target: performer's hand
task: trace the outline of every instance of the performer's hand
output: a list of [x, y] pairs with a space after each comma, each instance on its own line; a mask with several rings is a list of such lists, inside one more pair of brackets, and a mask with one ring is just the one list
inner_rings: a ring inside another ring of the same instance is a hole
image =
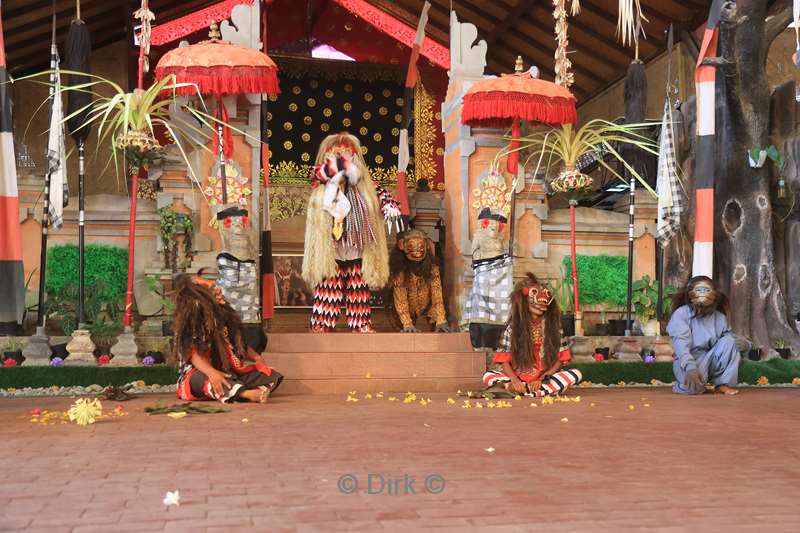
[[542, 382], [541, 380], [535, 380], [535, 381], [529, 384], [529, 389], [533, 392], [541, 388]]
[[443, 323], [441, 324], [437, 324], [435, 330], [436, 332], [440, 332], [449, 333], [451, 330], [448, 324], [447, 323]]
[[698, 369], [694, 368], [687, 371], [686, 374], [684, 385], [687, 389], [694, 390], [700, 390], [704, 387], [704, 383], [701, 375]]
[[413, 325], [409, 326], [404, 326], [401, 331], [403, 333], [416, 333], [418, 332], [417, 328]]
[[231, 375], [215, 370], [207, 374], [208, 379], [213, 391], [219, 396], [224, 396], [225, 392], [226, 392], [224, 387], [231, 388], [231, 385], [227, 379]]
[[526, 390], [525, 383], [518, 379], [511, 381], [509, 388], [510, 390], [519, 394], [525, 394]]

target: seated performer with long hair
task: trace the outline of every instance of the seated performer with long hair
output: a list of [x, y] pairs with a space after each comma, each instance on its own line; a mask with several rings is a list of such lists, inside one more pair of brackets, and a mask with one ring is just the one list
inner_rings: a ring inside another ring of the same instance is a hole
[[[271, 392], [275, 390], [284, 377], [266, 364], [259, 353], [266, 346], [262, 336], [255, 350], [247, 345], [245, 330], [238, 314], [224, 299], [221, 291], [214, 283], [199, 276], [184, 275], [175, 278], [175, 296], [176, 310], [172, 321], [174, 334], [173, 352], [179, 371], [177, 394], [182, 400], [217, 400], [223, 403], [244, 401], [265, 403]], [[246, 359], [252, 360], [254, 364], [245, 364]]]
[[673, 370], [676, 380], [672, 391], [681, 394], [702, 394], [705, 390], [705, 384], [709, 382], [715, 386], [715, 391], [729, 395], [739, 394], [736, 388], [740, 357], [735, 336], [731, 333], [726, 316], [728, 306], [727, 297], [719, 291], [712, 280], [705, 276], [698, 276], [690, 279], [686, 286], [673, 295], [673, 312], [666, 330], [672, 338], [674, 353]]
[[561, 345], [561, 311], [551, 291], [542, 285], [533, 273], [527, 273], [527, 278], [515, 288], [511, 295], [511, 315], [492, 363], [502, 365], [502, 371], [489, 371], [484, 374], [483, 383], [491, 389], [501, 385], [510, 393], [538, 397], [561, 394], [581, 381], [583, 375], [576, 369], [566, 369], [565, 365], [571, 360], [570, 349]]

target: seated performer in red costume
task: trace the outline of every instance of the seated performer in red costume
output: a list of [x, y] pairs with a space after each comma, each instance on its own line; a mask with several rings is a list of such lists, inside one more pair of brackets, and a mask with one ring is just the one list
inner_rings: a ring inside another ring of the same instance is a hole
[[571, 360], [570, 349], [561, 345], [561, 311], [550, 290], [542, 285], [532, 273], [528, 273], [526, 280], [516, 287], [511, 296], [511, 315], [492, 363], [501, 365], [502, 370], [485, 372], [483, 379], [484, 384], [490, 388], [501, 386], [511, 393], [539, 397], [561, 394], [581, 381], [583, 375], [576, 369], [566, 369], [565, 365]]
[[[184, 400], [217, 400], [223, 403], [242, 401], [265, 403], [271, 392], [275, 390], [284, 377], [265, 364], [259, 352], [265, 348], [264, 336], [254, 349], [246, 344], [245, 330], [238, 314], [223, 298], [221, 290], [210, 281], [198, 276], [181, 275], [175, 279], [176, 311], [173, 317], [174, 342], [173, 351], [179, 370], [177, 396]], [[252, 360], [253, 364], [245, 364], [246, 359]]]

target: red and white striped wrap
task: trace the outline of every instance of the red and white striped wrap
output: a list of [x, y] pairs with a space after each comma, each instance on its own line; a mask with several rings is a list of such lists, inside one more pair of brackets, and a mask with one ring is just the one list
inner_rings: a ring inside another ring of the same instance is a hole
[[704, 64], [704, 59], [715, 57], [717, 53], [719, 30], [718, 26], [723, 0], [714, 0], [711, 6], [695, 72], [697, 117], [696, 125], [697, 136], [695, 173], [696, 193], [696, 218], [692, 275], [713, 277], [714, 198], [715, 174], [715, 123], [716, 103], [715, 95], [717, 67], [712, 64]]

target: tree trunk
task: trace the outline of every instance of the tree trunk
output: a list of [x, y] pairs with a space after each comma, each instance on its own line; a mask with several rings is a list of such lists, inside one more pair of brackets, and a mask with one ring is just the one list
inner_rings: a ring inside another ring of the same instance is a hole
[[[715, 258], [716, 276], [722, 290], [728, 294], [732, 303], [729, 316], [733, 331], [747, 336], [771, 358], [777, 355], [772, 348], [776, 341], [783, 340], [793, 348], [794, 355], [800, 354], [800, 338], [788, 322], [788, 315], [779, 278], [776, 274], [774, 246], [772, 186], [767, 164], [760, 169], [749, 168], [746, 153], [749, 148], [765, 148], [769, 145], [770, 93], [766, 75], [766, 56], [772, 40], [777, 35], [775, 17], [766, 25], [767, 0], [740, 0], [734, 5], [729, 1], [723, 9], [718, 55], [732, 64], [718, 68], [716, 143], [717, 154], [715, 212]], [[776, 2], [780, 7], [790, 10], [788, 0]]]

